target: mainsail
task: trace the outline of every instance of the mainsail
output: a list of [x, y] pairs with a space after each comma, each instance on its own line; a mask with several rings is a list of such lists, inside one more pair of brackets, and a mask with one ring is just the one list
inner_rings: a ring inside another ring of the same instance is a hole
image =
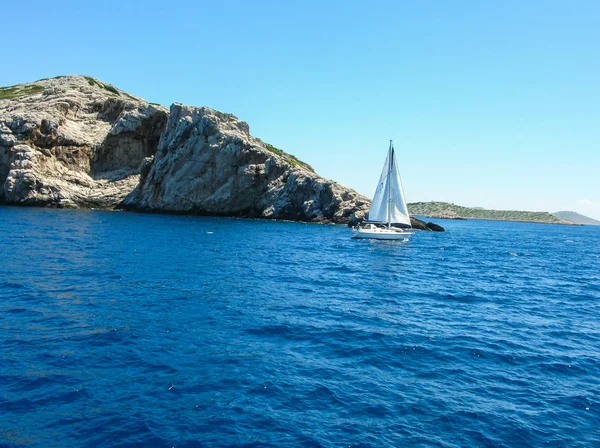
[[388, 153], [370, 209], [369, 208], [368, 221], [375, 222], [411, 225], [409, 216], [404, 196], [395, 154], [391, 140]]

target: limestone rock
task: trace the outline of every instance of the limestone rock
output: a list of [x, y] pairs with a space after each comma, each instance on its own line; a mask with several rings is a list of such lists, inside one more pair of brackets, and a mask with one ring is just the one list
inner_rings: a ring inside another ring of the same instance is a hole
[[81, 76], [69, 76], [43, 80], [29, 84], [0, 89], [0, 200], [8, 203], [68, 207], [88, 207], [113, 208], [138, 184], [138, 168], [143, 159], [154, 154], [161, 133], [166, 123], [167, 111], [164, 107], [151, 105], [140, 99], [93, 78]]
[[354, 216], [366, 213], [369, 205], [368, 199], [351, 190], [318, 176], [310, 166], [250, 135], [248, 125], [234, 116], [203, 107], [192, 107], [174, 103], [170, 110], [168, 123], [149, 171], [137, 189], [125, 199], [124, 206], [129, 208], [158, 211], [186, 212], [215, 215], [226, 215], [322, 222], [348, 223]]

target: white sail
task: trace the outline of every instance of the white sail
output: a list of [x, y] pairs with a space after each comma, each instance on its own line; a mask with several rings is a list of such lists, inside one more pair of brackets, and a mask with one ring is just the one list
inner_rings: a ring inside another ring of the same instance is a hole
[[404, 196], [397, 163], [393, 147], [390, 143], [390, 147], [369, 212], [368, 217], [368, 221], [396, 224], [404, 224], [410, 226], [410, 220]]
[[368, 220], [375, 222], [388, 222], [388, 212], [387, 208], [388, 200], [388, 195], [389, 189], [387, 184], [389, 172], [389, 152], [383, 167], [383, 168], [368, 214]]
[[401, 180], [395, 155], [394, 149], [392, 147], [392, 155], [393, 165], [390, 174], [390, 194], [391, 198], [390, 205], [390, 215], [389, 222], [405, 224], [411, 226], [410, 219], [403, 191]]

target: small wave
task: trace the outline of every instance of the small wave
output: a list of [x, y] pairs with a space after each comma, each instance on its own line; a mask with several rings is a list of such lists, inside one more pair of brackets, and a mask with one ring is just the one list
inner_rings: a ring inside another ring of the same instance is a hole
[[473, 294], [446, 294], [438, 296], [446, 300], [448, 300], [465, 303], [475, 303], [489, 301], [486, 297]]
[[69, 334], [68, 339], [73, 342], [89, 344], [90, 347], [99, 346], [103, 347], [107, 345], [128, 345], [132, 344], [135, 337], [131, 331], [127, 329], [109, 328], [93, 328], [91, 329]]
[[328, 387], [324, 385], [319, 385], [308, 393], [306, 398], [310, 400], [311, 404], [316, 407], [325, 406], [327, 407], [332, 406], [343, 406], [344, 402]]
[[245, 333], [255, 336], [258, 336], [263, 338], [276, 339], [280, 338], [293, 341], [314, 341], [315, 329], [309, 326], [274, 325], [264, 325], [266, 326], [244, 329]]
[[25, 284], [13, 282], [5, 281], [1, 281], [0, 284], [0, 289], [14, 290], [18, 290], [25, 289], [28, 287]]

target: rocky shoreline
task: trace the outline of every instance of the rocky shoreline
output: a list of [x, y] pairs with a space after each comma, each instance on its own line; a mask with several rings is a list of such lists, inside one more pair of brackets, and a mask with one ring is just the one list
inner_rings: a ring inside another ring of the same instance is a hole
[[[169, 109], [148, 102], [94, 78], [83, 76], [65, 76], [0, 89], [0, 202], [8, 204], [55, 207], [115, 209], [332, 223], [353, 225], [365, 217], [371, 201], [355, 191], [319, 176], [309, 165], [251, 135], [248, 124], [234, 116], [208, 108], [173, 104]], [[440, 230], [416, 219], [414, 227], [426, 230]]]

